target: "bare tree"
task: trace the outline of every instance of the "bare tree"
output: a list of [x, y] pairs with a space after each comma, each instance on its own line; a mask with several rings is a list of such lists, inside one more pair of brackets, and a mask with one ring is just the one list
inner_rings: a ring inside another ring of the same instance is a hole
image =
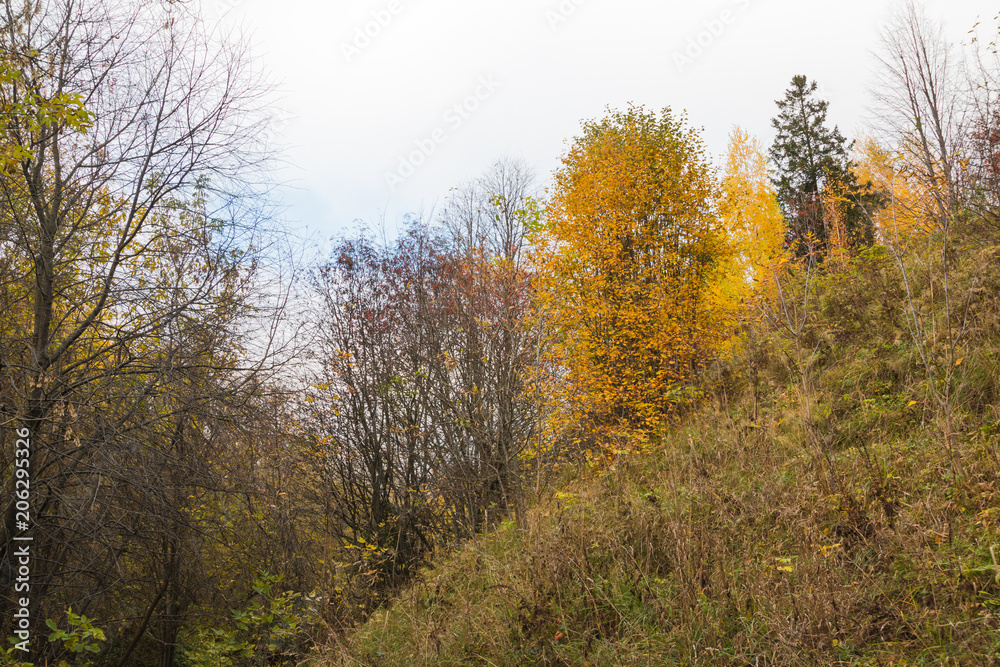
[[526, 224], [531, 222], [530, 208], [536, 196], [534, 177], [529, 167], [520, 158], [500, 157], [486, 173], [456, 190], [449, 199], [444, 209], [442, 218], [457, 248], [467, 251], [476, 249], [491, 256], [512, 260], [522, 260], [526, 242]]
[[[16, 74], [0, 83], [0, 103], [15, 110], [40, 99], [57, 108], [68, 95], [82, 103], [90, 122], [82, 125], [67, 114], [15, 114], [5, 120], [5, 138], [21, 150], [0, 179], [4, 313], [1, 392], [5, 435], [15, 427], [30, 430], [33, 446], [30, 462], [35, 563], [34, 618], [58, 615], [66, 604], [80, 611], [137, 590], [135, 558], [166, 558], [161, 583], [172, 567], [190, 558], [170, 522], [184, 514], [184, 487], [208, 485], [198, 465], [205, 448], [205, 414], [221, 414], [220, 396], [248, 396], [256, 366], [241, 355], [239, 320], [250, 315], [247, 300], [257, 261], [259, 209], [255, 196], [269, 155], [265, 142], [267, 85], [255, 71], [246, 45], [209, 31], [186, 4], [96, 0], [4, 0], [0, 48]], [[3, 480], [5, 505], [0, 533], [0, 557], [6, 565], [15, 535], [25, 531], [15, 523], [11, 474]], [[154, 582], [148, 593], [150, 610], [174, 590]], [[0, 573], [4, 607], [10, 603], [10, 570]], [[7, 438], [2, 456], [10, 462], [12, 441]]]
[[948, 225], [958, 203], [961, 149], [965, 118], [960, 65], [953, 45], [945, 39], [941, 25], [932, 23], [914, 0], [907, 0], [900, 10], [893, 14], [880, 35], [881, 49], [876, 56], [878, 66], [875, 83], [871, 92], [876, 102], [878, 122], [886, 134], [892, 137], [909, 157], [916, 176], [934, 193], [935, 214], [940, 226]]
[[[968, 144], [967, 149], [968, 177], [966, 202], [992, 230], [996, 230], [1000, 225], [1000, 58], [997, 51], [997, 26], [993, 25], [993, 40], [985, 44], [977, 36], [973, 41], [977, 48], [969, 68], [968, 76], [971, 104], [968, 123]], [[1000, 22], [1000, 15], [995, 20]]]
[[328, 453], [319, 472], [332, 498], [333, 532], [346, 548], [365, 557], [353, 560], [355, 572], [368, 572], [376, 589], [386, 591], [402, 582], [433, 547], [474, 535], [489, 523], [521, 508], [520, 454], [535, 430], [535, 412], [524, 390], [525, 369], [535, 359], [526, 320], [531, 300], [531, 277], [526, 265], [524, 233], [536, 213], [525, 168], [514, 162], [501, 162], [492, 172], [456, 193], [446, 210], [444, 230], [418, 222], [393, 242], [378, 245], [363, 237], [343, 240], [315, 274], [314, 287], [322, 301], [319, 350], [323, 367], [312, 396], [312, 432]]
[[[927, 224], [914, 226], [906, 236], [895, 232], [888, 244], [900, 270], [905, 293], [903, 312], [912, 340], [922, 362], [937, 411], [945, 445], [957, 473], [963, 467], [954, 452], [954, 413], [963, 370], [960, 366], [968, 340], [970, 318], [977, 281], [986, 256], [979, 252], [975, 261], [979, 263], [964, 294], [954, 294], [954, 228], [961, 214], [963, 147], [965, 136], [965, 98], [961, 86], [961, 71], [954, 46], [944, 38], [940, 24], [933, 24], [912, 0], [908, 0], [883, 31], [877, 88], [873, 89], [879, 120], [888, 136], [899, 148], [895, 167], [901, 170], [900, 176], [916, 182], [927, 196], [926, 210], [906, 213], [923, 217]], [[913, 241], [927, 242], [928, 248], [925, 265], [916, 272], [906, 250]], [[885, 216], [894, 221], [901, 204], [890, 191]]]
[[[355, 570], [364, 573], [376, 593], [385, 592], [403, 580], [440, 535], [438, 514], [429, 500], [430, 453], [428, 444], [436, 435], [419, 388], [429, 381], [413, 342], [419, 336], [406, 321], [406, 310], [430, 299], [442, 286], [439, 268], [442, 260], [440, 245], [425, 236], [411, 233], [394, 249], [380, 249], [365, 238], [342, 241], [335, 250], [331, 261], [317, 271], [313, 284], [323, 302], [318, 348], [322, 368], [316, 380], [311, 421], [313, 434], [324, 454], [317, 463], [323, 492], [330, 495], [333, 537], [347, 549], [356, 549]], [[379, 596], [368, 594], [366, 603], [378, 604]]]
[[[484, 174], [458, 190], [445, 207], [443, 220], [467, 266], [463, 303], [467, 304], [466, 320], [460, 328], [466, 335], [467, 360], [484, 368], [465, 368], [467, 389], [489, 386], [492, 391], [482, 394], [493, 405], [478, 405], [479, 415], [470, 415], [470, 423], [477, 424], [481, 459], [488, 462], [489, 474], [485, 482], [499, 496], [491, 501], [514, 510], [519, 520], [522, 515], [523, 494], [520, 487], [519, 455], [537, 424], [525, 413], [523, 391], [524, 375], [533, 345], [527, 321], [531, 297], [531, 276], [526, 253], [528, 233], [538, 219], [534, 174], [522, 160], [503, 156]], [[491, 378], [493, 382], [484, 382], [483, 375]]]

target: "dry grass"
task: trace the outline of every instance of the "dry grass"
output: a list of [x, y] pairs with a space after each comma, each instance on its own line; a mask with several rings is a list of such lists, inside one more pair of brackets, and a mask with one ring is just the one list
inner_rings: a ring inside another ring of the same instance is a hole
[[[1000, 541], [996, 464], [972, 443], [967, 443], [968, 470], [978, 481], [956, 496], [946, 478], [944, 462], [916, 442], [910, 449], [872, 444], [867, 455], [855, 449], [838, 452], [825, 476], [817, 464], [767, 432], [739, 429], [717, 414], [714, 428], [706, 431], [707, 415], [662, 445], [660, 451], [618, 460], [613, 470], [579, 480], [533, 509], [526, 531], [508, 524], [426, 573], [388, 610], [381, 611], [344, 643], [329, 647], [327, 663], [351, 665], [492, 664], [650, 664], [1000, 664], [1000, 589], [988, 550]], [[891, 466], [892, 498], [876, 491], [870, 480], [870, 457]], [[847, 481], [838, 493], [822, 478], [834, 476]]]
[[[1000, 411], [997, 404], [996, 326], [985, 328], [969, 352], [955, 447], [962, 464], [958, 470], [945, 450], [914, 351], [883, 303], [864, 301], [886, 274], [873, 263], [856, 269], [850, 280], [830, 279], [822, 286], [823, 306], [810, 345], [820, 345], [812, 383], [813, 422], [806, 423], [795, 376], [782, 361], [781, 341], [761, 335], [760, 388], [755, 402], [741, 371], [748, 358], [729, 360], [715, 405], [684, 419], [643, 450], [618, 457], [610, 467], [595, 470], [579, 464], [566, 482], [532, 507], [524, 530], [507, 523], [421, 574], [391, 607], [381, 610], [356, 631], [329, 643], [316, 659], [316, 665], [923, 665], [1000, 665]], [[748, 419], [754, 403], [760, 411], [756, 424]]]

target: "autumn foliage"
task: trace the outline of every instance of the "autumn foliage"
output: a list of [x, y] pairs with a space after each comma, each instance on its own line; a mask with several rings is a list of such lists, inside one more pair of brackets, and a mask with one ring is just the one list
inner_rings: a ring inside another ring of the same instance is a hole
[[526, 163], [507, 157], [450, 194], [442, 207], [396, 227], [343, 233], [323, 252], [272, 217], [269, 89], [247, 44], [215, 34], [191, 2], [6, 2], [0, 49], [0, 482], [0, 637], [31, 631], [31, 648], [0, 647], [0, 667], [19, 661], [125, 667], [326, 664], [322, 651], [345, 656], [354, 626], [370, 618], [368, 646], [343, 664], [963, 664], [1000, 646], [1000, 355], [1000, 55], [983, 53], [962, 82], [938, 30], [927, 30], [914, 2], [885, 27], [877, 98], [881, 129], [852, 143], [826, 123], [828, 105], [809, 78], [797, 75], [777, 106], [771, 150], [737, 127], [717, 165], [684, 115], [632, 106], [583, 123], [545, 192]]
[[919, 157], [903, 146], [897, 151], [881, 144], [873, 137], [866, 137], [856, 149], [854, 167], [858, 180], [883, 194], [885, 202], [883, 206], [871, 209], [870, 213], [878, 239], [882, 243], [895, 246], [905, 246], [912, 239], [920, 236], [935, 228], [935, 204], [933, 188], [929, 187], [917, 177]]
[[710, 312], [708, 294], [719, 260], [729, 252], [716, 209], [717, 187], [698, 132], [667, 110], [659, 114], [633, 107], [584, 124], [582, 135], [576, 139], [558, 171], [540, 242], [544, 253], [538, 310], [551, 322], [552, 352], [564, 370], [557, 388], [562, 414], [588, 423], [646, 428], [654, 426], [695, 382], [699, 369], [721, 334]]
[[732, 249], [720, 296], [725, 300], [720, 306], [731, 309], [739, 308], [739, 303], [751, 295], [767, 293], [776, 267], [786, 259], [785, 240], [785, 221], [770, 181], [767, 161], [762, 144], [738, 126], [731, 133], [722, 182], [721, 217]]

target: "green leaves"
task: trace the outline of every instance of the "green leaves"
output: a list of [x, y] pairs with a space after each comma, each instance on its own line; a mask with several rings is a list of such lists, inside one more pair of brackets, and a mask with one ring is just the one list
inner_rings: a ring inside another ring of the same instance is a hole
[[85, 108], [83, 96], [77, 93], [61, 93], [48, 97], [43, 95], [11, 61], [0, 59], [0, 86], [13, 89], [14, 93], [3, 97], [17, 101], [0, 105], [0, 115], [7, 119], [0, 133], [0, 172], [5, 173], [19, 163], [30, 161], [33, 157], [33, 144], [36, 136], [53, 130], [85, 133], [93, 126], [94, 116]]
[[[70, 630], [63, 630], [51, 619], [46, 619], [46, 624], [52, 631], [48, 638], [49, 643], [62, 642], [63, 649], [77, 654], [88, 653], [96, 654], [100, 652], [101, 648], [100, 642], [106, 641], [106, 637], [103, 631], [93, 625], [93, 619], [73, 613], [71, 609], [66, 609], [67, 620]], [[89, 661], [81, 663], [75, 660], [73, 664], [91, 665]], [[61, 661], [59, 666], [69, 666], [67, 662]]]
[[186, 637], [179, 650], [187, 664], [197, 667], [217, 667], [221, 665], [282, 665], [287, 664], [283, 657], [300, 638], [303, 626], [311, 616], [313, 610], [300, 608], [300, 594], [289, 590], [276, 595], [273, 588], [282, 581], [282, 577], [263, 572], [253, 581], [252, 590], [260, 597], [252, 601], [246, 609], [232, 611], [232, 617], [235, 625], [234, 629], [202, 628]]

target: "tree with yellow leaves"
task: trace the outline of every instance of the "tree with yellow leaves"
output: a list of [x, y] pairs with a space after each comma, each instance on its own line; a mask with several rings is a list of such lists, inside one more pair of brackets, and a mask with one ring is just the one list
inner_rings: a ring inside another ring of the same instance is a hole
[[730, 260], [732, 264], [732, 280], [728, 281], [730, 298], [737, 301], [752, 292], [764, 289], [771, 280], [772, 268], [784, 258], [785, 224], [767, 168], [767, 158], [759, 141], [740, 128], [735, 126], [731, 134], [722, 187], [721, 215], [727, 235], [734, 250]]
[[585, 123], [555, 176], [555, 185], [540, 241], [545, 251], [540, 289], [540, 309], [551, 315], [554, 353], [564, 371], [562, 389], [573, 420], [642, 429], [651, 429], [696, 382], [699, 370], [720, 334], [709, 312], [708, 289], [720, 258], [729, 252], [716, 209], [717, 187], [699, 134], [668, 109], [659, 114], [632, 106], [627, 111], [611, 111], [604, 119]]
[[746, 335], [732, 338], [730, 351], [746, 357], [748, 376], [753, 392], [753, 420], [757, 416], [759, 347], [753, 322], [759, 308], [766, 302], [773, 299], [781, 289], [780, 276], [790, 253], [785, 247], [786, 232], [785, 221], [769, 174], [766, 155], [760, 142], [738, 126], [731, 131], [721, 188], [720, 214], [732, 253], [724, 260], [719, 274], [721, 278], [714, 287], [716, 320], [739, 320], [744, 325], [736, 329]]
[[859, 143], [853, 163], [856, 175], [859, 182], [882, 194], [884, 205], [868, 212], [872, 219], [876, 235], [882, 242], [893, 247], [905, 248], [911, 239], [921, 236], [936, 227], [936, 201], [933, 192], [916, 176], [919, 168], [916, 156], [906, 151], [892, 151], [873, 137], [865, 137]]

